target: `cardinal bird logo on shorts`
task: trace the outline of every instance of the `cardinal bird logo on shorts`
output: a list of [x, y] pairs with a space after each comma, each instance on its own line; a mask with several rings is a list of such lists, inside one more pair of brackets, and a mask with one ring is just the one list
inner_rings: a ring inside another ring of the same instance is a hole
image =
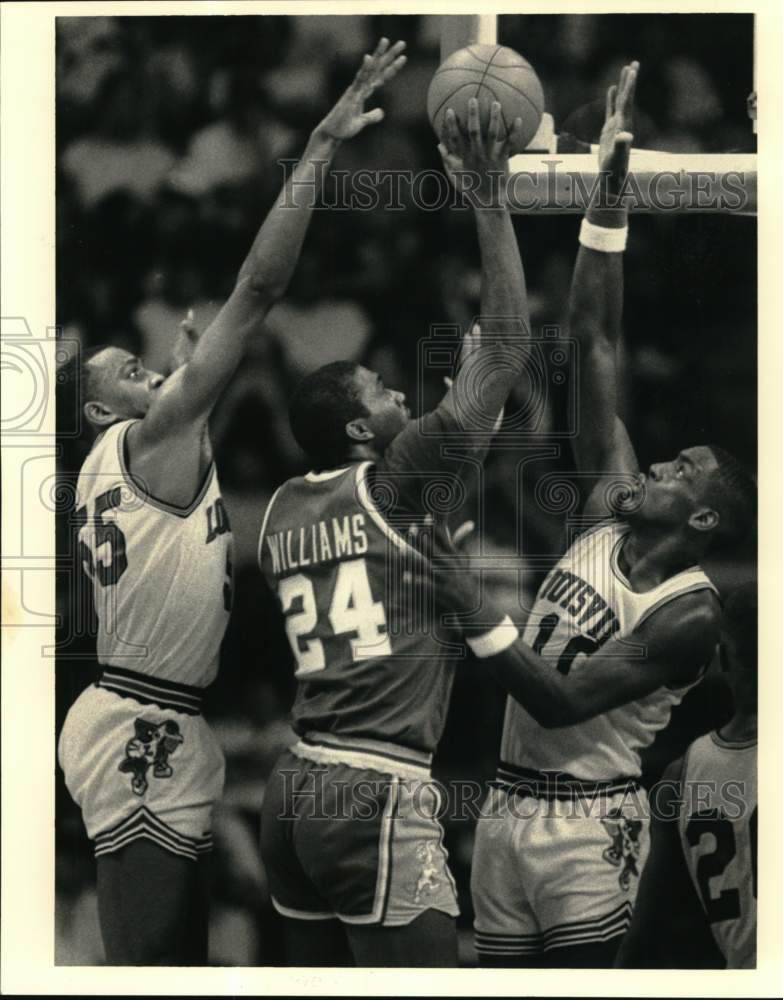
[[427, 841], [416, 848], [416, 857], [421, 863], [421, 869], [414, 888], [414, 902], [418, 904], [425, 893], [429, 893], [438, 888], [440, 883], [438, 878], [439, 870], [435, 857], [436, 843], [432, 841]]
[[118, 768], [120, 772], [132, 774], [131, 785], [133, 792], [140, 796], [144, 795], [148, 787], [147, 773], [151, 765], [154, 778], [169, 778], [174, 773], [168, 759], [177, 749], [183, 741], [177, 722], [173, 720], [165, 720], [158, 723], [138, 717], [135, 721], [135, 736], [126, 743], [125, 756]]
[[628, 891], [632, 874], [639, 877], [639, 872], [637, 863], [640, 851], [639, 838], [642, 827], [641, 821], [629, 819], [618, 810], [613, 808], [601, 822], [612, 840], [611, 846], [606, 848], [603, 852], [603, 858], [615, 867], [622, 867], [619, 877], [620, 888], [624, 891]]

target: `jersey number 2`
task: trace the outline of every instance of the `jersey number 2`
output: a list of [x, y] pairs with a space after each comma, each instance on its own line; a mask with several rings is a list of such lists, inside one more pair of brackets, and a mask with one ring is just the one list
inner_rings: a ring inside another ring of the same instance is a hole
[[[329, 623], [335, 635], [351, 633], [350, 644], [352, 659], [357, 661], [373, 657], [392, 655], [389, 635], [385, 632], [386, 616], [382, 602], [373, 600], [365, 559], [355, 559], [340, 563], [328, 614]], [[318, 616], [313, 582], [302, 573], [280, 580], [278, 592], [286, 622], [287, 636], [297, 662], [296, 677], [324, 670], [326, 665], [322, 640], [306, 636], [316, 629]]]
[[[696, 866], [696, 876], [707, 917], [710, 923], [736, 919], [741, 915], [739, 888], [724, 888], [714, 897], [711, 892], [710, 879], [722, 876], [725, 869], [738, 853], [733, 823], [716, 808], [701, 811], [690, 819], [685, 830], [688, 843], [694, 848], [705, 835], [711, 835], [715, 845], [713, 850], [700, 856]], [[757, 892], [757, 807], [754, 808], [749, 819], [749, 838], [751, 858], [752, 893], [755, 899]]]

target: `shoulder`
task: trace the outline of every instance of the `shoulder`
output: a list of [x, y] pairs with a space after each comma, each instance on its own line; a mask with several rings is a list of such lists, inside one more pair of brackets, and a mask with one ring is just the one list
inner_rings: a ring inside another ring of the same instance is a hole
[[672, 597], [649, 615], [641, 626], [640, 630], [650, 635], [666, 633], [679, 639], [683, 636], [702, 637], [717, 640], [719, 633], [721, 610], [720, 603], [713, 589], [705, 585], [702, 589], [689, 591]]
[[129, 419], [118, 420], [118, 421], [104, 429], [95, 439], [85, 461], [84, 466], [103, 460], [104, 456], [108, 453], [119, 453], [118, 449], [125, 436], [133, 425], [139, 423], [139, 420]]
[[689, 747], [685, 754], [671, 762], [664, 770], [661, 780], [670, 784], [676, 784], [682, 781], [685, 773], [687, 756]]
[[720, 606], [712, 591], [705, 589], [675, 596], [651, 614], [635, 631], [634, 638], [646, 647], [650, 658], [665, 667], [666, 683], [673, 686], [690, 685], [701, 676], [712, 658], [719, 640]]

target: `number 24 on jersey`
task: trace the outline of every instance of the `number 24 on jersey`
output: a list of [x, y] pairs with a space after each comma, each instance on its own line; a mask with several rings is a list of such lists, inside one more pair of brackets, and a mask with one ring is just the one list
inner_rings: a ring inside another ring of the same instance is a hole
[[[386, 613], [382, 602], [373, 599], [365, 560], [361, 558], [339, 563], [328, 613], [328, 620], [334, 635], [350, 634], [350, 648], [353, 661], [391, 655], [391, 644], [386, 629]], [[297, 663], [296, 677], [300, 677], [323, 670], [326, 666], [323, 641], [309, 634], [315, 631], [318, 623], [318, 614], [313, 583], [306, 575], [299, 573], [281, 580], [278, 586], [278, 594], [286, 620], [286, 633]]]

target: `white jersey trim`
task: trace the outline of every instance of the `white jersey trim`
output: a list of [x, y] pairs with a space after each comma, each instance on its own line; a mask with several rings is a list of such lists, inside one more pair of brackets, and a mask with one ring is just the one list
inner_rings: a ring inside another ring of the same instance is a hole
[[426, 561], [424, 556], [414, 547], [403, 538], [395, 529], [391, 527], [372, 501], [366, 479], [367, 470], [375, 463], [371, 461], [366, 461], [356, 468], [356, 478], [357, 496], [361, 505], [387, 538], [392, 541], [394, 545], [403, 551], [408, 551], [414, 554], [418, 559]]
[[716, 588], [706, 578], [665, 595], [659, 600], [645, 610], [639, 618], [634, 626], [634, 630], [638, 629], [641, 624], [662, 607], [668, 603], [685, 595], [702, 590], [707, 590], [717, 593]]
[[723, 738], [719, 735], [718, 731], [714, 731], [709, 734], [712, 741], [718, 748], [734, 751], [739, 751], [756, 748], [758, 744], [758, 737], [742, 741], [730, 741]]
[[320, 473], [312, 471], [308, 472], [304, 477], [305, 480], [309, 482], [316, 483], [330, 480], [344, 474], [344, 473], [348, 471], [348, 467]]
[[[636, 591], [619, 565], [619, 555], [624, 541], [628, 534], [628, 526], [622, 526], [622, 530], [615, 542], [610, 557], [610, 566], [615, 576], [623, 586], [637, 596], [643, 597], [647, 592]], [[668, 586], [679, 577], [695, 576], [701, 581], [698, 585], [676, 590], [671, 596], [676, 596], [694, 589], [710, 589], [717, 593], [717, 588], [712, 584], [698, 565], [694, 564], [693, 566], [679, 572], [663, 581], [658, 587]], [[647, 616], [669, 597], [667, 596], [644, 612], [643, 618]], [[635, 627], [642, 621], [641, 617]]]
[[257, 551], [257, 561], [260, 569], [262, 566], [262, 546], [266, 530], [272, 507], [277, 496], [283, 487], [281, 484], [272, 494], [266, 508], [260, 530]]
[[149, 492], [144, 490], [134, 478], [125, 460], [125, 441], [129, 429], [137, 420], [127, 421], [117, 437], [117, 455], [120, 468], [124, 479], [134, 494], [142, 500], [160, 511], [182, 519], [186, 518], [198, 508], [208, 491], [215, 474], [215, 462], [211, 462], [202, 484], [191, 503], [184, 508], [159, 499], [155, 497]]

